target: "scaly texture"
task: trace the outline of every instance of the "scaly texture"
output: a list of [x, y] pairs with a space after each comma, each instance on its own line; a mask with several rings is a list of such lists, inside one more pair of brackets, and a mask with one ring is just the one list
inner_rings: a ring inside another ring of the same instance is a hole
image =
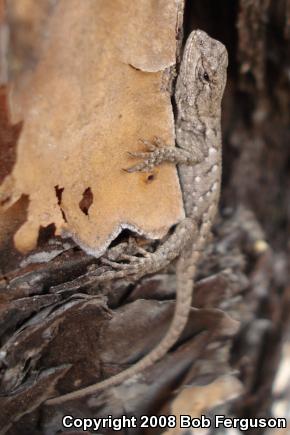
[[120, 383], [148, 367], [165, 355], [181, 334], [187, 321], [191, 305], [193, 285], [197, 262], [205, 244], [215, 216], [220, 192], [221, 170], [221, 129], [220, 125], [222, 96], [226, 82], [227, 52], [223, 44], [209, 37], [205, 32], [198, 30], [191, 33], [186, 44], [176, 85], [175, 98], [177, 109], [176, 132], [177, 148], [163, 147], [161, 139], [155, 139], [154, 144], [145, 142], [150, 150], [146, 153], [135, 153], [135, 157], [142, 157], [143, 161], [127, 171], [148, 171], [165, 161], [178, 164], [179, 175], [183, 194], [186, 219], [177, 225], [172, 235], [153, 253], [145, 256], [132, 258], [129, 264], [112, 263], [118, 270], [109, 271], [98, 277], [99, 281], [126, 277], [132, 275], [139, 277], [149, 273], [154, 273], [163, 268], [177, 257], [177, 299], [174, 317], [168, 332], [156, 348], [132, 367], [104, 381], [48, 401], [49, 404], [55, 404], [89, 395], [103, 389]]

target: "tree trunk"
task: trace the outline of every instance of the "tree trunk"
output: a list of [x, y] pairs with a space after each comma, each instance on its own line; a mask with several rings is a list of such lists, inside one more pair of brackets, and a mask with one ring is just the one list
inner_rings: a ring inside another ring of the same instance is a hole
[[[120, 372], [133, 364], [153, 349], [169, 328], [174, 308], [175, 292], [175, 262], [159, 273], [136, 281], [123, 279], [97, 285], [90, 267], [94, 264], [99, 272], [108, 268], [101, 260], [105, 257], [115, 259], [122, 248], [133, 252], [136, 247], [128, 230], [122, 232], [99, 259], [87, 254], [72, 239], [62, 239], [53, 233], [57, 225], [48, 225], [40, 230], [35, 250], [23, 255], [15, 249], [13, 237], [26, 219], [31, 196], [24, 194], [2, 213], [0, 242], [2, 279], [0, 283], [1, 366], [0, 433], [15, 434], [57, 434], [70, 428], [72, 434], [81, 429], [93, 434], [95, 426], [87, 421], [87, 427], [73, 426], [71, 418], [63, 422], [63, 415], [95, 419], [112, 417], [96, 433], [113, 433], [119, 422], [113, 418], [130, 417], [131, 427], [121, 422], [120, 433], [186, 433], [180, 426], [180, 416], [188, 415], [193, 419], [205, 414], [213, 423], [215, 414], [242, 418], [269, 417], [289, 419], [289, 314], [290, 308], [289, 262], [290, 195], [289, 72], [290, 0], [196, 0], [186, 2], [183, 25], [179, 17], [177, 39], [179, 43], [193, 29], [200, 28], [226, 45], [229, 55], [228, 81], [223, 102], [223, 179], [219, 214], [213, 232], [213, 236], [200, 262], [194, 292], [193, 305], [186, 329], [174, 347], [163, 359], [131, 380], [92, 397], [55, 406], [47, 406], [47, 399], [90, 385]], [[9, 83], [25, 88], [27, 76], [45, 54], [46, 28], [57, 7], [52, 0], [22, 1], [23, 11], [11, 3], [0, 2], [0, 33], [1, 93], [0, 110], [1, 182], [11, 172], [17, 158], [16, 146], [25, 122], [25, 97], [22, 98], [21, 116], [11, 119], [9, 109]], [[147, 240], [134, 234], [134, 238], [146, 249], [153, 250], [159, 242]], [[79, 208], [87, 215], [93, 199], [85, 194]], [[112, 20], [119, 2], [99, 2], [99, 8], [111, 8]], [[166, 86], [174, 85], [174, 69], [170, 67]], [[253, 433], [273, 434], [275, 429], [255, 428]], [[56, 192], [60, 204], [63, 187], [56, 182]], [[8, 66], [6, 52], [8, 27], [10, 31]], [[213, 425], [203, 433], [222, 433]], [[157, 416], [157, 420], [145, 421], [144, 415]], [[1, 199], [3, 208], [10, 200], [8, 196]], [[163, 415], [172, 415], [174, 420], [159, 419]], [[152, 123], [145, 112], [144, 123]], [[177, 63], [180, 48], [177, 43]], [[177, 11], [181, 15], [182, 2]], [[171, 427], [176, 417], [176, 428]]]

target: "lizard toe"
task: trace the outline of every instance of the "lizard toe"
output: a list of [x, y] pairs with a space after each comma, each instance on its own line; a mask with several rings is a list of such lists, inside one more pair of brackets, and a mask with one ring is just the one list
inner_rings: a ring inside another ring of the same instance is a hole
[[147, 159], [142, 162], [126, 169], [126, 171], [130, 173], [137, 172], [152, 172], [154, 165], [153, 163], [152, 165], [151, 159]]

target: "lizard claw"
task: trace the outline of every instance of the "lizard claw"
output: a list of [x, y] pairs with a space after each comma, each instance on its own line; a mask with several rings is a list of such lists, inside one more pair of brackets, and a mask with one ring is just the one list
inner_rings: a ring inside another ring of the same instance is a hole
[[125, 269], [128, 265], [128, 264], [116, 262], [105, 258], [101, 259], [102, 263], [110, 266], [115, 269]]
[[153, 141], [153, 145], [155, 149], [158, 148], [162, 148], [166, 146], [166, 144], [160, 137], [154, 136]]
[[154, 164], [151, 163], [149, 158], [140, 163], [125, 169], [125, 171], [129, 173], [138, 172], [152, 172], [154, 167]]
[[115, 261], [105, 258], [101, 260], [102, 263], [109, 266], [113, 268], [113, 271], [110, 272], [111, 274], [118, 273], [118, 271], [121, 271], [127, 275], [131, 275], [139, 273], [143, 268], [146, 263], [151, 263], [154, 255], [153, 253], [147, 251], [141, 247], [135, 246], [134, 248], [136, 254], [140, 254], [143, 256], [138, 256], [130, 254], [123, 253], [118, 256], [118, 260], [122, 261], [126, 261], [126, 263]]
[[[122, 261], [127, 261], [127, 263], [122, 263], [105, 258], [101, 259], [101, 262], [114, 268], [115, 269], [125, 269], [129, 268], [133, 265], [135, 265], [143, 261], [144, 257], [138, 257], [136, 256], [123, 253], [118, 258]], [[146, 253], [146, 257], [150, 257], [150, 253]]]
[[126, 153], [130, 156], [128, 157], [137, 158], [145, 158], [149, 156], [150, 154], [150, 152], [128, 152]]
[[149, 258], [151, 255], [151, 253], [140, 247], [136, 247], [135, 249], [136, 253], [141, 255], [144, 257], [139, 257], [123, 253], [124, 254], [121, 254], [119, 258], [122, 260], [124, 260], [134, 264], [140, 261], [140, 259], [145, 258]]
[[139, 143], [140, 142], [146, 147], [148, 151], [156, 151], [154, 150], [158, 147], [157, 146], [155, 139], [156, 139], [158, 138], [154, 138], [152, 142], [149, 141], [144, 139], [139, 139]]

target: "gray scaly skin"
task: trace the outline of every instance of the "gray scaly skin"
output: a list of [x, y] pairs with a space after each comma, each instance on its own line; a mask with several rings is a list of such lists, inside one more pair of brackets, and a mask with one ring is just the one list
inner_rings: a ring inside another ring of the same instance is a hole
[[145, 142], [149, 149], [147, 153], [134, 153], [134, 157], [142, 157], [142, 162], [130, 168], [127, 172], [150, 171], [156, 166], [165, 161], [177, 164], [184, 200], [186, 218], [177, 225], [174, 231], [154, 253], [148, 253], [143, 257], [129, 257], [130, 263], [111, 263], [120, 270], [109, 271], [98, 277], [98, 281], [102, 281], [131, 276], [137, 278], [159, 271], [177, 257], [177, 299], [174, 317], [168, 332], [156, 348], [130, 368], [104, 381], [50, 400], [46, 403], [55, 404], [89, 395], [122, 382], [150, 366], [166, 354], [180, 336], [186, 324], [190, 310], [193, 290], [193, 284], [197, 263], [204, 247], [216, 213], [220, 193], [221, 171], [221, 102], [226, 82], [227, 52], [223, 44], [209, 37], [205, 32], [198, 30], [192, 32], [187, 40], [176, 84], [175, 99], [177, 108], [176, 135], [177, 147], [163, 146], [161, 139], [155, 139], [154, 143]]

